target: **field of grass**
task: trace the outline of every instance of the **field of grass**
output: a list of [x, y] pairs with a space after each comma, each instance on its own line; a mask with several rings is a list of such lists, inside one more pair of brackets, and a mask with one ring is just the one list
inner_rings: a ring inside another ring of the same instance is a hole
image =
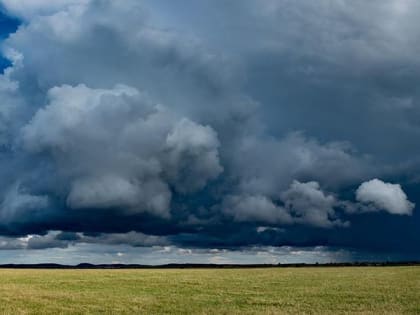
[[322, 268], [235, 269], [199, 269], [109, 270], [32, 270], [0, 269], [0, 314], [165, 314], [356, 314], [420, 314], [420, 267], [352, 267]]

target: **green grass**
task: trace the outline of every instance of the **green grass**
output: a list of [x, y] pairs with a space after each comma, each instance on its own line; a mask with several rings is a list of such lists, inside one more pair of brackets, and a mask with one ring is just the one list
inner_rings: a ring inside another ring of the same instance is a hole
[[115, 270], [26, 270], [0, 269], [0, 314], [162, 314], [420, 314], [420, 267], [342, 267], [340, 268], [286, 268], [264, 269], [233, 269]]

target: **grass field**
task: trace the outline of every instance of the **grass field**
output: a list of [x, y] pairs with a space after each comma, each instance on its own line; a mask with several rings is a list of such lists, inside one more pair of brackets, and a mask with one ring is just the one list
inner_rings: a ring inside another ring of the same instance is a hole
[[151, 314], [354, 314], [420, 314], [420, 267], [340, 267], [338, 268], [287, 268], [265, 269], [186, 269], [166, 270], [162, 269], [146, 270], [28, 270], [0, 269], [0, 314]]

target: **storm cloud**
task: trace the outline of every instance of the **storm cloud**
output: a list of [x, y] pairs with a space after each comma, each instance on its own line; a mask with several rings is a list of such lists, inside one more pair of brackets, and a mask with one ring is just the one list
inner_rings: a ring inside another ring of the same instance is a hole
[[[420, 222], [415, 205], [419, 189], [420, 152], [418, 144], [420, 94], [416, 83], [420, 78], [419, 5], [411, 0], [315, 2], [289, 0], [224, 2], [186, 0], [179, 3], [163, 1], [62, 0], [58, 1], [0, 0], [5, 18], [18, 22], [18, 29], [4, 33], [1, 45], [2, 57], [8, 64], [0, 78], [0, 232], [4, 249], [23, 249], [68, 248], [80, 245], [149, 247], [160, 246], [190, 247], [198, 251], [216, 247], [240, 251], [253, 246], [327, 246], [374, 250], [416, 252]], [[395, 231], [392, 243], [387, 228]]]

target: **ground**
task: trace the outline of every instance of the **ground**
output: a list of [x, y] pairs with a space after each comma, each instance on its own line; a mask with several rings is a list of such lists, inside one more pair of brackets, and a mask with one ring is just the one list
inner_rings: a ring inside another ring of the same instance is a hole
[[209, 269], [97, 270], [40, 270], [0, 269], [0, 314], [182, 314], [420, 314], [420, 267], [314, 267], [309, 268], [233, 269]]

